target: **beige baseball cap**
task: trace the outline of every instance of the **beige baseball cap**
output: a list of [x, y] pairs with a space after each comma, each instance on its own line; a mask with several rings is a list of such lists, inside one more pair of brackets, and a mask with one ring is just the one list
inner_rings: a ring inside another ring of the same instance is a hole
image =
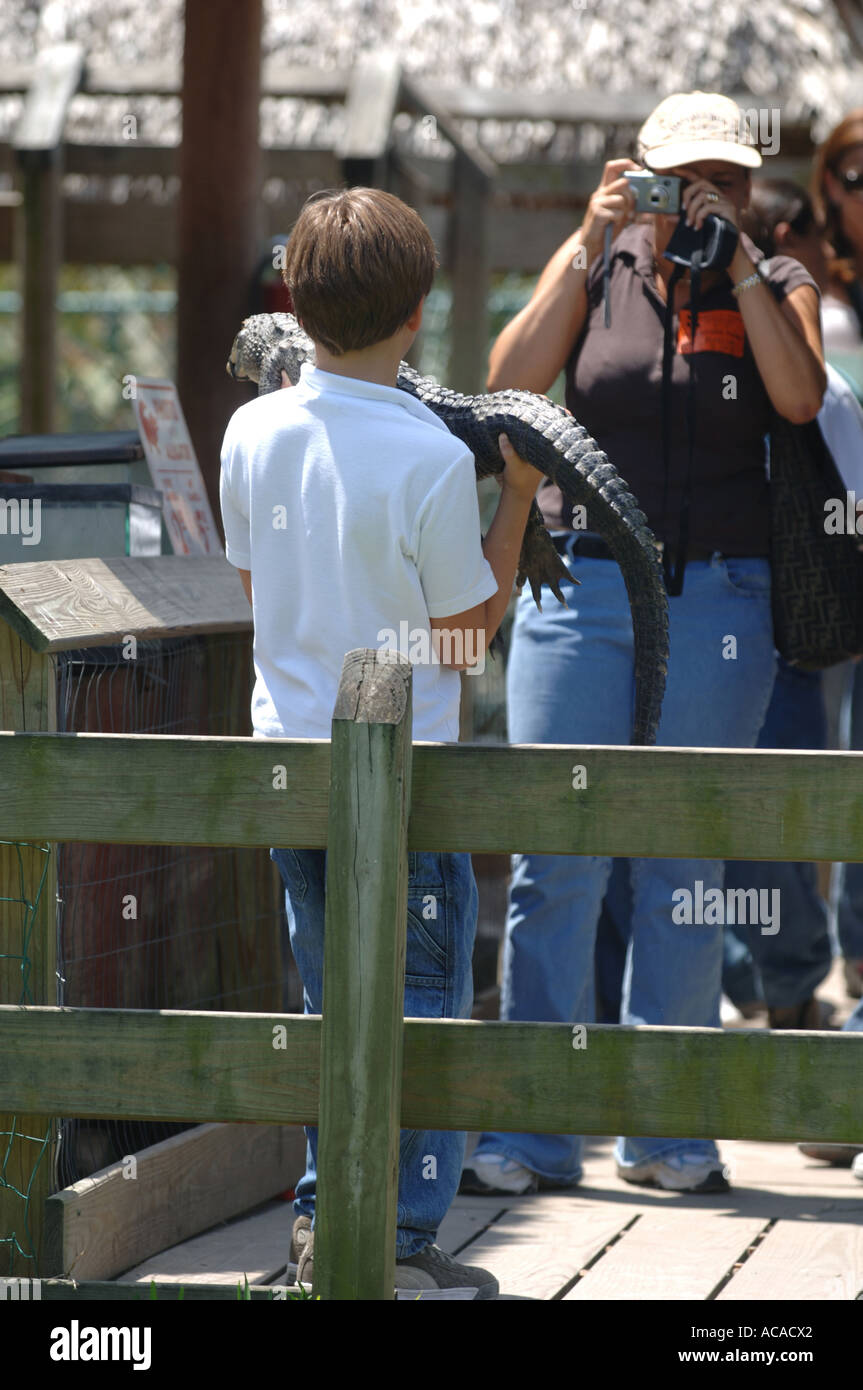
[[737, 104], [731, 99], [718, 94], [697, 91], [690, 93], [676, 93], [663, 100], [649, 116], [639, 131], [637, 146], [639, 160], [648, 167], [657, 171], [706, 159], [717, 159], [751, 168], [761, 167], [762, 160], [747, 122]]

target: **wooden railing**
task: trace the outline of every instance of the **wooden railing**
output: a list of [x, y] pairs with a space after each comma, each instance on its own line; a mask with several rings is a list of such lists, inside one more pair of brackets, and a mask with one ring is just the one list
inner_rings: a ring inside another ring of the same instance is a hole
[[801, 1140], [863, 1141], [863, 1035], [679, 1028], [590, 1026], [576, 1049], [571, 1024], [409, 1020], [402, 1024], [408, 849], [514, 851], [692, 858], [863, 859], [863, 754], [602, 747], [499, 747], [412, 744], [410, 667], [368, 650], [348, 654], [329, 741], [0, 733], [0, 836], [157, 843], [328, 848], [323, 1017], [0, 1007], [0, 1110], [99, 1116], [320, 1124], [314, 1290], [324, 1298], [393, 1298], [398, 1127]]

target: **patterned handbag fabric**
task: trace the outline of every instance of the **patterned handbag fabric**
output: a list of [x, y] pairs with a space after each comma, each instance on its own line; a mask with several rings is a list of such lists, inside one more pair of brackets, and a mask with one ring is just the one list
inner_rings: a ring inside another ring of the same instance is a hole
[[[772, 604], [775, 646], [786, 661], [803, 669], [819, 670], [863, 653], [863, 536], [853, 529], [853, 506], [846, 506], [846, 489], [816, 421], [796, 426], [775, 413], [770, 438], [770, 479]], [[825, 523], [832, 513], [838, 513], [841, 498], [845, 526], [834, 535]]]

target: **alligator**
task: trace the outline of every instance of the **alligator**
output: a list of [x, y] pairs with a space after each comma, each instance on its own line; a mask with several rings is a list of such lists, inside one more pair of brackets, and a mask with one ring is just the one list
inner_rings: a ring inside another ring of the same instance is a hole
[[[568, 506], [581, 509], [620, 565], [629, 599], [633, 625], [635, 658], [635, 703], [631, 743], [645, 745], [655, 743], [665, 686], [668, 651], [668, 609], [658, 544], [632, 494], [598, 444], [567, 410], [543, 396], [520, 390], [506, 390], [484, 395], [460, 395], [401, 362], [396, 385], [428, 406], [473, 452], [478, 479], [503, 472], [504, 464], [497, 438], [505, 431], [519, 455], [558, 485]], [[234, 379], [256, 382], [259, 395], [281, 388], [283, 370], [293, 386], [297, 382], [303, 362], [315, 361], [313, 344], [291, 313], [258, 314], [245, 320], [233, 343], [226, 370]], [[551, 540], [535, 501], [531, 508], [520, 556], [517, 585], [529, 582], [538, 607], [543, 583], [565, 605], [559, 579], [570, 576]]]

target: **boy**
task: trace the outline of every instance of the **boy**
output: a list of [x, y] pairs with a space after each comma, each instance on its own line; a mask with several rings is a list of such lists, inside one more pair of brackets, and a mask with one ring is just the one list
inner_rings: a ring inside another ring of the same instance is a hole
[[[441, 655], [413, 669], [413, 741], [458, 741], [461, 653], [482, 654], [499, 626], [510, 595], [528, 512], [541, 476], [500, 437], [506, 463], [497, 513], [482, 544], [472, 454], [425, 405], [396, 387], [398, 366], [416, 336], [437, 260], [431, 237], [418, 215], [391, 194], [356, 188], [315, 196], [305, 204], [288, 245], [284, 276], [299, 320], [316, 345], [316, 365], [305, 364], [295, 388], [266, 395], [242, 406], [230, 420], [223, 445], [220, 491], [227, 559], [237, 567], [254, 614], [253, 730], [256, 737], [328, 739], [344, 654], [354, 648], [381, 646], [382, 632], [424, 630]], [[476, 924], [477, 892], [468, 854], [410, 853], [405, 1012], [408, 1017], [470, 1017], [472, 1002], [471, 955]], [[458, 1188], [465, 1134], [401, 1131], [395, 1284], [399, 1290], [477, 1288], [476, 1298], [496, 1298], [498, 1282], [486, 1271], [461, 1265], [434, 1246], [437, 1229]], [[303, 982], [306, 1013], [321, 1013], [326, 851], [270, 850], [284, 881], [291, 946]], [[291, 1256], [304, 1283], [313, 1277], [317, 1129], [309, 1127], [307, 1172], [297, 1187]], [[424, 1177], [432, 1155], [437, 1178]], [[436, 915], [422, 912], [431, 893]]]

